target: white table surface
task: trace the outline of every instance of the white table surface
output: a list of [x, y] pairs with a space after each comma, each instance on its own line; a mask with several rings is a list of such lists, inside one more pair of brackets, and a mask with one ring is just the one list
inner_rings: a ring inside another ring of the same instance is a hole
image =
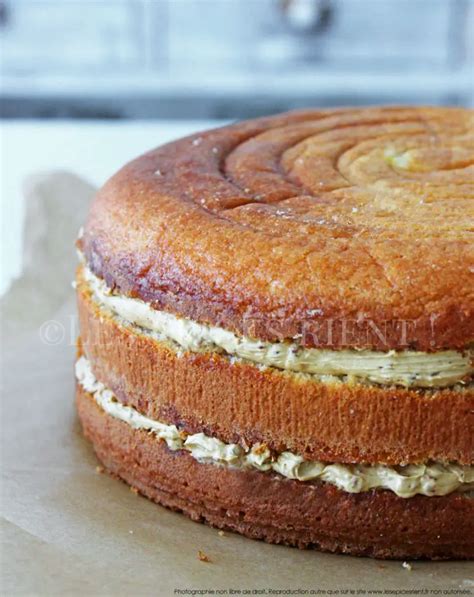
[[150, 149], [173, 139], [221, 124], [218, 122], [198, 121], [36, 121], [2, 121], [0, 129], [0, 179], [2, 251], [0, 273], [0, 295], [6, 291], [12, 279], [19, 274], [21, 266], [22, 229], [24, 212], [22, 189], [23, 182], [28, 175], [55, 170], [68, 170], [99, 186], [127, 161]]

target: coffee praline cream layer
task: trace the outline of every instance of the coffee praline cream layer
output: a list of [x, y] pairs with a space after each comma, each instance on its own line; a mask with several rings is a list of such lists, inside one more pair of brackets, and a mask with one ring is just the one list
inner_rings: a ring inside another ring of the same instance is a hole
[[463, 351], [446, 350], [430, 353], [415, 351], [375, 351], [356, 349], [336, 350], [305, 348], [294, 342], [270, 342], [238, 336], [234, 333], [219, 327], [207, 325], [176, 316], [171, 313], [154, 309], [151, 305], [139, 299], [112, 293], [109, 288], [86, 267], [84, 271], [84, 276], [101, 305], [128, 323], [137, 325], [162, 339], [176, 343], [179, 349], [193, 351], [216, 351], [248, 360], [259, 365], [275, 367], [289, 371], [309, 373], [324, 377], [353, 377], [362, 381], [391, 385], [396, 384], [408, 387], [421, 387], [434, 388], [464, 383], [474, 372], [474, 351], [467, 349]]

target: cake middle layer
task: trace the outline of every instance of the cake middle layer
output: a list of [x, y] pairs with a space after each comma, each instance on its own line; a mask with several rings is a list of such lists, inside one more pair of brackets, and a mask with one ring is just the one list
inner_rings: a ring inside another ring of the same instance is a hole
[[155, 434], [157, 438], [165, 441], [170, 450], [186, 450], [198, 461], [240, 468], [253, 468], [263, 471], [273, 471], [285, 477], [304, 481], [319, 480], [336, 486], [341, 489], [350, 493], [358, 493], [372, 489], [389, 489], [400, 497], [409, 498], [417, 494], [428, 496], [446, 495], [455, 491], [468, 491], [474, 488], [474, 466], [464, 466], [436, 463], [390, 467], [382, 465], [354, 465], [309, 461], [296, 454], [286, 451], [278, 455], [273, 455], [265, 444], [257, 444], [246, 450], [234, 443], [228, 444], [214, 437], [210, 437], [202, 433], [189, 434], [172, 425], [150, 419], [129, 406], [121, 404], [110, 390], [95, 378], [88, 360], [82, 355], [76, 363], [76, 377], [83, 389], [90, 393], [106, 413], [129, 424], [134, 428], [147, 430]]
[[[191, 434], [201, 432], [230, 444], [252, 445], [265, 444], [274, 453], [291, 452], [311, 461], [352, 464], [356, 463], [394, 465], [436, 462], [469, 465], [473, 464], [472, 419], [474, 411], [474, 397], [471, 387], [460, 384], [451, 387], [426, 389], [363, 383], [349, 376], [342, 378], [332, 375], [321, 376], [266, 366], [207, 348], [196, 351], [184, 348], [164, 334], [151, 331], [119, 315], [109, 303], [102, 302], [95, 288], [106, 284], [80, 267], [78, 271], [77, 290], [83, 352], [90, 360], [97, 378], [123, 402], [152, 420], [174, 423]], [[114, 299], [112, 291], [103, 289], [103, 297]]]

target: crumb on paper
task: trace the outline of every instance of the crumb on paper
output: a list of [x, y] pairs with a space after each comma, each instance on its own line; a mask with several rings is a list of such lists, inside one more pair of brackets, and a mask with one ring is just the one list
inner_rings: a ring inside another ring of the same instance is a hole
[[219, 530], [218, 533], [219, 536], [223, 537], [225, 536], [225, 532], [223, 530]]
[[198, 553], [198, 559], [203, 562], [208, 563], [212, 562], [211, 561], [210, 559], [203, 551], [199, 550]]
[[101, 474], [104, 473], [104, 469], [105, 470], [103, 466], [97, 465], [99, 466], [96, 466], [95, 470], [97, 474]]
[[466, 579], [464, 579], [459, 586], [462, 587], [474, 587], [474, 580]]
[[402, 567], [409, 571], [413, 570], [412, 569], [412, 565], [408, 562], [404, 561], [402, 564]]
[[132, 486], [130, 486], [130, 491], [136, 495], [138, 495], [138, 493], [139, 493], [137, 488]]

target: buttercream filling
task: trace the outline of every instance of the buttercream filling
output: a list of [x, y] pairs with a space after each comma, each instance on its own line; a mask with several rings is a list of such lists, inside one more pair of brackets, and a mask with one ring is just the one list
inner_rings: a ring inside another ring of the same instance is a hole
[[136, 325], [162, 339], [174, 342], [181, 350], [197, 352], [218, 352], [252, 362], [259, 365], [320, 376], [339, 377], [371, 383], [429, 388], [444, 387], [464, 382], [474, 371], [473, 362], [474, 350], [459, 351], [447, 350], [430, 353], [418, 351], [379, 351], [348, 349], [340, 350], [305, 348], [295, 342], [268, 342], [240, 336], [220, 327], [200, 323], [152, 308], [150, 304], [139, 299], [113, 293], [102, 280], [96, 276], [85, 265], [84, 276], [90, 287], [97, 302], [127, 323]]
[[317, 480], [334, 485], [348, 493], [358, 493], [374, 489], [387, 489], [404, 498], [410, 498], [417, 494], [428, 496], [441, 496], [457, 491], [468, 491], [474, 488], [474, 466], [465, 466], [437, 463], [397, 466], [326, 463], [306, 460], [300, 456], [288, 451], [275, 455], [263, 444], [257, 444], [246, 450], [237, 444], [223, 442], [217, 438], [208, 436], [203, 433], [188, 434], [175, 426], [156, 421], [143, 415], [133, 408], [120, 403], [111, 390], [95, 378], [88, 360], [83, 356], [78, 359], [75, 367], [77, 380], [84, 390], [91, 394], [97, 403], [107, 414], [128, 424], [133, 428], [146, 430], [165, 442], [171, 451], [184, 450], [201, 463], [209, 463], [241, 469], [256, 469], [260, 471], [273, 471], [284, 477], [305, 482]]

